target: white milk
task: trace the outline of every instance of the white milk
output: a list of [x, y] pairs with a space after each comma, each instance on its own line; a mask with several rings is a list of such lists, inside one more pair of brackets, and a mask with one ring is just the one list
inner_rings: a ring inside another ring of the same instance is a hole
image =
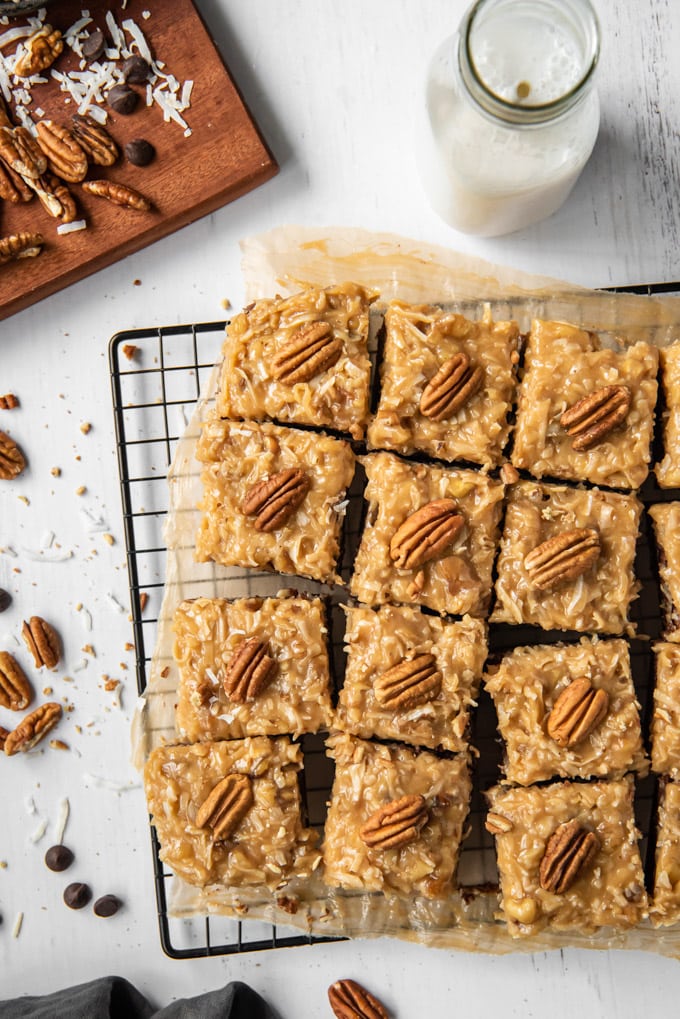
[[597, 57], [597, 26], [593, 19], [595, 37], [577, 19], [584, 0], [481, 0], [469, 14], [458, 35], [444, 42], [433, 57], [428, 76], [425, 115], [420, 118], [417, 150], [424, 183], [433, 206], [446, 221], [463, 232], [489, 236], [510, 232], [549, 216], [564, 202], [593, 149], [599, 125], [599, 102], [588, 72]]

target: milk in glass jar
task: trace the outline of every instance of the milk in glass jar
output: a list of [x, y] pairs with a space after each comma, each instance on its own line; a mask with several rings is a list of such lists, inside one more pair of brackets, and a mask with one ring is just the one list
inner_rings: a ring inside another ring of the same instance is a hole
[[452, 226], [465, 233], [490, 236], [512, 232], [553, 214], [565, 201], [594, 146], [599, 126], [599, 103], [593, 80], [599, 53], [600, 36], [597, 18], [589, 0], [477, 0], [466, 14], [457, 34], [443, 43], [433, 57], [427, 76], [425, 113], [419, 119], [418, 155], [425, 187], [434, 208]]

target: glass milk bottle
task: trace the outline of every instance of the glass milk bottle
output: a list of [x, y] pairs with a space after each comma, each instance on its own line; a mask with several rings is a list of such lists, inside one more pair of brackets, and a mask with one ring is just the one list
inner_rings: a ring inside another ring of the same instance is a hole
[[477, 0], [467, 13], [457, 34], [443, 43], [433, 57], [428, 71], [425, 114], [420, 117], [417, 151], [425, 187], [434, 209], [452, 226], [465, 233], [490, 236], [512, 232], [551, 215], [565, 201], [594, 146], [599, 124], [599, 102], [592, 82], [599, 53], [599, 25], [589, 0]]

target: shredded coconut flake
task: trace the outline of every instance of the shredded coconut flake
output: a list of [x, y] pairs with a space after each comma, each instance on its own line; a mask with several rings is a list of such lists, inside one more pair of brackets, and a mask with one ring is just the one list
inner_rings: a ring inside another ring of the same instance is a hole
[[70, 812], [70, 804], [68, 798], [63, 798], [59, 804], [59, 812], [56, 830], [56, 844], [62, 844], [64, 835]]
[[16, 916], [12, 931], [12, 936], [14, 939], [18, 938], [22, 927], [24, 916], [24, 912], [18, 912]]
[[125, 610], [124, 606], [118, 600], [111, 592], [107, 592], [107, 598], [113, 607], [119, 612], [123, 613]]
[[34, 831], [29, 838], [32, 843], [37, 843], [44, 837], [49, 823], [47, 819], [43, 819]]
[[67, 223], [62, 223], [57, 228], [57, 234], [64, 235], [83, 230], [87, 228], [87, 224], [86, 220], [82, 219], [81, 220], [77, 220]]

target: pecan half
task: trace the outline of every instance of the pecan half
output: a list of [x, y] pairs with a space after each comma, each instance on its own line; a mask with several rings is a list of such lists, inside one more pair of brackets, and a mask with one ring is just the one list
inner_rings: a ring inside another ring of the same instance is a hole
[[82, 187], [88, 193], [107, 200], [114, 204], [140, 211], [151, 211], [151, 203], [144, 196], [134, 189], [125, 185], [106, 180], [84, 181]]
[[26, 463], [24, 456], [16, 443], [5, 433], [0, 430], [0, 479], [9, 480], [17, 476], [24, 470]]
[[10, 735], [10, 731], [4, 727], [0, 725], [0, 752], [4, 752], [4, 749], [7, 737]]
[[254, 526], [256, 530], [266, 532], [274, 531], [283, 525], [301, 504], [309, 491], [310, 480], [302, 468], [287, 468], [257, 483], [248, 490], [242, 505], [242, 513], [247, 516], [255, 516]]
[[27, 186], [23, 179], [4, 163], [0, 162], [0, 199], [16, 204], [28, 201], [33, 197], [33, 193]]
[[51, 731], [58, 722], [62, 714], [61, 705], [55, 702], [49, 702], [41, 705], [23, 719], [20, 724], [5, 738], [4, 751], [7, 756], [11, 756], [19, 752], [26, 752], [30, 750]]
[[524, 566], [534, 587], [540, 590], [553, 588], [567, 581], [574, 580], [592, 567], [600, 556], [601, 547], [598, 532], [592, 528], [570, 530], [554, 536], [536, 548], [525, 557]]
[[254, 802], [251, 778], [247, 775], [231, 773], [219, 782], [205, 799], [196, 813], [195, 823], [198, 828], [208, 827], [212, 829], [216, 840], [223, 841], [232, 836]]
[[36, 257], [41, 253], [44, 242], [43, 236], [38, 233], [21, 232], [16, 234], [0, 238], [0, 265], [16, 259]]
[[424, 388], [421, 397], [419, 407], [421, 413], [435, 421], [446, 420], [459, 410], [482, 386], [484, 379], [484, 367], [472, 365], [468, 355], [461, 351], [445, 361]]
[[233, 702], [240, 703], [253, 700], [262, 692], [272, 679], [276, 668], [276, 662], [267, 652], [267, 644], [252, 636], [241, 642], [227, 664], [223, 681], [223, 686], [227, 695]]
[[33, 689], [23, 670], [11, 653], [2, 651], [0, 655], [0, 706], [16, 711], [25, 709], [32, 702], [34, 695]]
[[119, 154], [118, 146], [104, 126], [97, 123], [93, 118], [88, 115], [75, 114], [72, 118], [72, 132], [90, 162], [103, 166], [111, 166], [117, 161]]
[[333, 1012], [337, 1019], [388, 1019], [388, 1013], [380, 1001], [356, 981], [349, 979], [342, 979], [332, 984], [328, 990], [328, 999]]
[[290, 385], [307, 381], [331, 367], [337, 362], [343, 351], [342, 339], [335, 337], [329, 323], [321, 320], [301, 325], [273, 356], [271, 372], [273, 378]]
[[624, 421], [630, 409], [632, 396], [627, 386], [614, 385], [601, 388], [580, 400], [561, 415], [560, 424], [572, 438], [572, 448], [577, 451], [584, 451], [599, 443], [608, 433]]
[[21, 125], [15, 128], [0, 127], [0, 159], [13, 170], [25, 179], [34, 179], [40, 177], [45, 171], [47, 167], [47, 159], [36, 141], [28, 130]]
[[557, 894], [562, 894], [568, 890], [579, 876], [582, 870], [590, 863], [601, 846], [595, 833], [584, 828], [576, 818], [560, 825], [547, 840], [545, 851], [539, 867], [539, 883], [543, 890]]
[[28, 622], [24, 621], [22, 627], [22, 636], [27, 647], [34, 659], [35, 667], [39, 669], [45, 667], [52, 669], [58, 664], [61, 654], [60, 642], [57, 634], [52, 626], [39, 616], [32, 616]]
[[53, 217], [59, 219], [65, 223], [71, 222], [76, 218], [77, 210], [75, 199], [65, 183], [57, 176], [50, 174], [46, 174], [37, 181], [31, 183], [42, 204]]
[[485, 827], [488, 832], [493, 835], [505, 834], [513, 830], [514, 824], [510, 819], [493, 811], [488, 811], [485, 821]]
[[429, 502], [407, 517], [394, 534], [390, 542], [390, 555], [396, 566], [402, 569], [416, 569], [438, 556], [455, 541], [464, 524], [464, 520], [453, 500], [445, 498]]
[[588, 678], [582, 677], [574, 680], [559, 694], [547, 720], [547, 732], [560, 747], [572, 747], [583, 741], [605, 718], [609, 705], [609, 696], [604, 689], [595, 689]]
[[418, 838], [421, 830], [428, 820], [428, 811], [425, 799], [422, 795], [406, 795], [389, 803], [376, 811], [360, 829], [359, 833], [361, 838], [369, 847], [384, 850], [404, 847]]
[[42, 120], [36, 126], [39, 146], [48, 160], [49, 169], [63, 180], [70, 183], [76, 183], [82, 181], [87, 174], [88, 164], [86, 155], [79, 143], [67, 128], [50, 120]]
[[45, 24], [26, 40], [24, 51], [16, 62], [14, 68], [14, 74], [24, 78], [37, 74], [51, 66], [63, 50], [64, 45], [61, 32], [48, 24]]
[[10, 119], [8, 110], [5, 102], [2, 96], [0, 96], [0, 127], [12, 127], [12, 123]]
[[378, 677], [373, 685], [376, 698], [384, 707], [408, 710], [417, 705], [434, 699], [441, 691], [442, 675], [438, 670], [436, 659], [432, 654], [426, 653], [398, 663]]

